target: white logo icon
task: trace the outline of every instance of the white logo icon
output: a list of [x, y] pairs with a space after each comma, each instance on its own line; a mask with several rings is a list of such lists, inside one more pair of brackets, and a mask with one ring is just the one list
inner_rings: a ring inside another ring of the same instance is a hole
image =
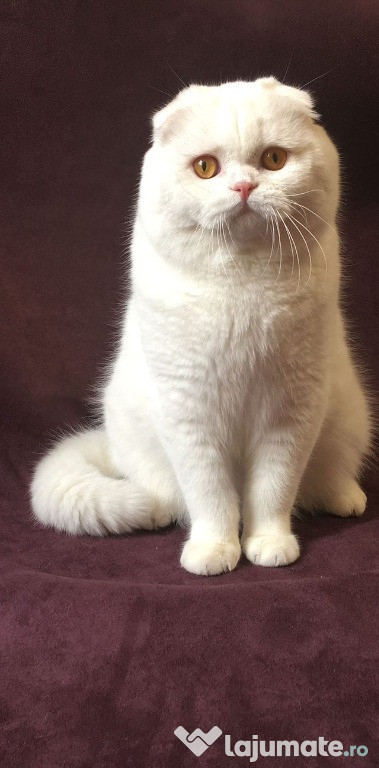
[[214, 726], [208, 733], [204, 733], [200, 728], [195, 729], [192, 734], [189, 734], [184, 727], [180, 726], [173, 733], [197, 756], [202, 755], [206, 749], [216, 741], [222, 733], [222, 731], [218, 726]]

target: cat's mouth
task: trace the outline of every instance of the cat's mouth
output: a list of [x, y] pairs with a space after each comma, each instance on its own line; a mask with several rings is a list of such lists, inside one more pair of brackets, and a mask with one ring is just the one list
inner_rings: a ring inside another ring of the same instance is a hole
[[258, 205], [252, 205], [250, 201], [240, 201], [230, 209], [229, 209], [226, 215], [227, 218], [232, 221], [246, 221], [263, 215]]
[[208, 219], [207, 226], [210, 230], [225, 225], [232, 231], [234, 236], [239, 237], [251, 236], [253, 230], [258, 229], [261, 224], [266, 221], [267, 215], [265, 207], [254, 201], [238, 201], [238, 202], [223, 210], [215, 212], [212, 218]]

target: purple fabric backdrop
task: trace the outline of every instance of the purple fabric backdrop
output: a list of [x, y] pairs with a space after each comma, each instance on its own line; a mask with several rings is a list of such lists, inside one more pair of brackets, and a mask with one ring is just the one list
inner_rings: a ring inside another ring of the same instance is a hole
[[[125, 282], [124, 245], [125, 221], [133, 199], [141, 158], [149, 140], [149, 114], [181, 86], [171, 68], [185, 81], [207, 82], [272, 74], [298, 85], [310, 82], [325, 123], [342, 151], [345, 183], [342, 222], [348, 312], [374, 384], [378, 382], [377, 241], [378, 198], [375, 189], [378, 150], [375, 135], [377, 95], [374, 51], [377, 46], [379, 14], [376, 1], [236, 0], [130, 3], [115, 0], [54, 3], [5, 0], [0, 10], [1, 191], [0, 336], [1, 470], [1, 714], [0, 763], [5, 768], [167, 768], [248, 764], [248, 758], [225, 757], [222, 737], [198, 759], [172, 733], [177, 726], [207, 731], [216, 724], [235, 741], [257, 734], [263, 739], [332, 739], [369, 748], [368, 756], [347, 760], [347, 764], [374, 766], [375, 662], [375, 520], [379, 489], [375, 469], [367, 473], [368, 511], [362, 520], [310, 519], [295, 524], [302, 541], [302, 560], [286, 569], [262, 569], [242, 562], [234, 573], [210, 579], [191, 576], [178, 566], [184, 533], [180, 530], [107, 539], [73, 538], [39, 528], [32, 520], [27, 493], [32, 466], [59, 429], [90, 421], [90, 390], [113, 346]], [[301, 758], [260, 758], [264, 765], [303, 766]], [[329, 764], [332, 758], [310, 757], [304, 762], [313, 768]]]

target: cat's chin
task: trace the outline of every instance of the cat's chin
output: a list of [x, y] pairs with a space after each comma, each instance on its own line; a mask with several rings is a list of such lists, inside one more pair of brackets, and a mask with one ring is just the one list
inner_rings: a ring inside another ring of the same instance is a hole
[[237, 211], [233, 211], [232, 215], [226, 218], [227, 226], [231, 236], [235, 241], [244, 242], [254, 239], [261, 235], [263, 221], [262, 216], [257, 213], [257, 211], [253, 210], [249, 207], [243, 207]]

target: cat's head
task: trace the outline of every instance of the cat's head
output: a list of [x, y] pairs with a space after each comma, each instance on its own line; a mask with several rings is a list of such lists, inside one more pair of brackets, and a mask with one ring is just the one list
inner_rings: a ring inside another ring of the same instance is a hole
[[159, 222], [168, 230], [204, 228], [203, 234], [222, 227], [236, 240], [242, 242], [258, 240], [275, 220], [279, 224], [289, 214], [299, 213], [299, 203], [313, 210], [321, 218], [334, 217], [338, 201], [338, 159], [334, 146], [323, 129], [318, 125], [312, 97], [305, 91], [281, 84], [273, 78], [264, 78], [251, 82], [237, 82], [214, 86], [190, 85], [153, 117], [153, 144], [145, 158], [141, 182], [140, 205], [160, 229]]

